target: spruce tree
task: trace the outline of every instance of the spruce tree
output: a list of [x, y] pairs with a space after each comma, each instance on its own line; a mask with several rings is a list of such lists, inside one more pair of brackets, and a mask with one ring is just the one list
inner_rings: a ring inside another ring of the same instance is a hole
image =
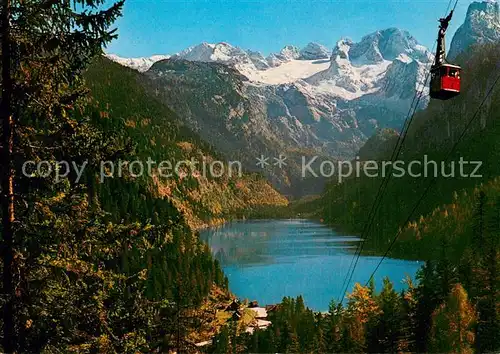
[[[0, 116], [2, 123], [1, 164], [3, 168], [1, 173], [2, 237], [4, 246], [2, 254], [3, 266], [3, 290], [5, 301], [3, 307], [3, 348], [7, 353], [20, 350], [28, 332], [32, 328], [33, 318], [27, 318], [28, 326], [20, 320], [26, 315], [24, 304], [32, 301], [28, 285], [45, 246], [52, 244], [59, 233], [48, 234], [40, 230], [39, 226], [50, 227], [50, 218], [39, 217], [45, 212], [50, 212], [50, 206], [41, 211], [39, 206], [49, 203], [71, 208], [79, 197], [76, 175], [70, 173], [58, 186], [48, 177], [36, 174], [33, 179], [22, 174], [25, 161], [45, 161], [52, 163], [63, 160], [82, 163], [85, 155], [91, 163], [112, 151], [113, 147], [103, 148], [101, 136], [88, 126], [88, 120], [82, 113], [85, 109], [84, 105], [85, 88], [81, 79], [81, 72], [94, 57], [102, 52], [102, 47], [116, 36], [110, 26], [121, 13], [123, 1], [119, 1], [102, 10], [103, 0], [8, 0], [4, 2], [1, 10], [2, 72], [2, 99]], [[41, 219], [45, 219], [45, 225], [37, 225]], [[87, 217], [80, 213], [80, 222]]]
[[497, 201], [488, 214], [484, 244], [482, 250], [483, 255], [478, 263], [481, 267], [480, 275], [485, 278], [477, 280], [482, 284], [479, 298], [477, 304], [478, 315], [477, 336], [476, 344], [478, 352], [492, 352], [500, 350], [500, 312], [497, 308], [500, 301], [500, 281], [498, 261], [499, 257], [500, 212], [500, 200]]

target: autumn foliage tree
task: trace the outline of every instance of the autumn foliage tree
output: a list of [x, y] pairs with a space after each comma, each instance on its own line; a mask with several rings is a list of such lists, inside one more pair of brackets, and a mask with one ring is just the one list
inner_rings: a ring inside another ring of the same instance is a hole
[[451, 291], [447, 301], [438, 308], [433, 315], [432, 324], [431, 347], [433, 352], [473, 353], [475, 338], [474, 327], [476, 323], [476, 312], [469, 300], [466, 292], [460, 284], [456, 284]]

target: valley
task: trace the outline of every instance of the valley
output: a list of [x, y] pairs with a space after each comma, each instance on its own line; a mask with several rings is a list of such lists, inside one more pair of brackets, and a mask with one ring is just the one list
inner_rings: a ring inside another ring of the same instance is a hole
[[[2, 278], [0, 351], [8, 353], [315, 353], [416, 352], [447, 353], [500, 352], [500, 3], [496, 0], [461, 3], [450, 0], [444, 17], [425, 32], [409, 22], [427, 17], [435, 21], [437, 4], [388, 2], [353, 6], [353, 2], [268, 4], [263, 2], [190, 2], [76, 1], [11, 1], [0, 7], [1, 87], [0, 120], [0, 222]], [[442, 59], [426, 46], [438, 33]], [[478, 167], [474, 176], [463, 174], [459, 162]], [[443, 43], [449, 20], [454, 28], [449, 48]], [[341, 28], [348, 13], [356, 26]], [[455, 96], [448, 100], [438, 99], [435, 91]], [[424, 36], [422, 43], [410, 31]], [[411, 31], [400, 28], [406, 21]]]
[[[323, 314], [338, 324], [314, 320], [314, 345], [302, 334], [301, 321], [288, 314], [269, 316], [271, 330], [254, 333], [240, 346], [263, 351], [273, 348], [286, 348], [266, 336], [285, 330], [294, 331], [302, 349], [322, 343], [317, 331], [353, 330], [349, 321], [353, 308], [366, 301], [376, 308], [385, 295], [403, 306], [412, 306], [409, 301], [421, 297], [427, 281], [443, 282], [444, 289], [434, 301], [445, 301], [454, 282], [459, 282], [476, 302], [479, 296], [469, 282], [471, 252], [477, 252], [477, 205], [480, 192], [488, 196], [490, 213], [496, 209], [498, 171], [493, 166], [497, 144], [487, 139], [496, 137], [497, 88], [482, 108], [480, 120], [475, 122], [464, 137], [460, 133], [478, 105], [479, 92], [486, 93], [486, 86], [464, 79], [463, 94], [452, 102], [431, 102], [425, 80], [434, 56], [406, 31], [390, 28], [364, 36], [359, 43], [343, 37], [331, 51], [313, 42], [302, 49], [287, 45], [280, 53], [265, 57], [254, 51], [246, 51], [226, 43], [204, 43], [155, 62], [148, 68], [132, 59], [123, 64], [144, 73], [144, 84], [149, 94], [178, 113], [181, 121], [226, 157], [240, 159], [247, 170], [261, 175], [289, 200], [287, 204], [260, 206], [249, 212], [236, 213], [236, 218], [223, 225], [203, 230], [201, 235], [229, 279], [229, 289], [237, 296], [269, 306], [286, 306], [301, 301], [306, 318], [309, 310]], [[318, 159], [318, 165], [325, 161], [388, 160], [411, 109], [417, 113], [400, 152], [403, 161], [409, 162], [425, 155], [440, 161], [459, 138], [464, 140], [451, 157], [461, 156], [488, 166], [479, 180], [462, 178], [432, 180], [435, 190], [413, 211], [413, 202], [429, 185], [428, 179], [393, 178], [373, 214], [371, 210], [384, 178], [349, 178], [339, 184], [333, 176], [304, 176], [303, 161]], [[471, 4], [465, 22], [453, 37], [450, 54], [471, 77], [481, 77], [485, 71], [495, 72], [498, 59], [497, 30], [489, 30], [500, 23], [498, 5], [484, 2]], [[279, 156], [287, 157], [285, 168], [258, 168], [258, 156]], [[417, 339], [411, 345], [399, 339], [399, 344], [427, 351], [429, 342]], [[433, 315], [425, 309], [420, 320], [423, 326]], [[336, 342], [354, 335], [329, 333]], [[219, 341], [235, 341], [221, 329]], [[331, 351], [344, 350], [353, 343], [330, 347]], [[488, 236], [483, 235], [492, 249], [499, 249]], [[412, 310], [407, 309], [396, 316], [410, 316]], [[212, 341], [213, 351], [222, 348]], [[344, 297], [345, 290], [353, 288], [353, 292]], [[415, 336], [423, 330], [416, 325]], [[489, 58], [478, 64], [479, 58], [484, 56]], [[394, 234], [399, 241], [392, 247]], [[497, 254], [489, 261], [496, 264]], [[294, 345], [292, 335], [287, 345]], [[452, 270], [450, 263], [460, 264]], [[403, 223], [408, 213], [410, 222]]]

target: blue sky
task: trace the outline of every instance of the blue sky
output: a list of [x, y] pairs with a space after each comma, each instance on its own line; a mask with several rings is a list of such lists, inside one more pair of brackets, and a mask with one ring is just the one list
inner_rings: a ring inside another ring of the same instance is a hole
[[[301, 47], [312, 41], [318, 42], [332, 49], [339, 37], [349, 37], [356, 41], [366, 34], [389, 27], [396, 27], [407, 30], [421, 43], [431, 48], [434, 43], [437, 32], [438, 18], [444, 16], [449, 0], [268, 0], [139, 0], [126, 0], [124, 15], [116, 24], [119, 30], [119, 37], [105, 51], [127, 57], [149, 56], [156, 54], [173, 54], [190, 46], [204, 42], [216, 43], [224, 41], [245, 49], [257, 50], [267, 54], [278, 51], [284, 46], [289, 44]], [[452, 34], [463, 21], [470, 1], [460, 0], [448, 32]], [[449, 34], [448, 43], [452, 40]]]

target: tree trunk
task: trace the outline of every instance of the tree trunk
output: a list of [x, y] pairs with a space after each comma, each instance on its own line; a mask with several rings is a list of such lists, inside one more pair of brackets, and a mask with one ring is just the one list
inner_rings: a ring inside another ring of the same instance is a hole
[[3, 351], [7, 353], [13, 353], [16, 349], [16, 344], [14, 325], [14, 308], [13, 304], [15, 296], [13, 282], [13, 225], [15, 217], [14, 210], [14, 172], [12, 166], [13, 136], [13, 121], [11, 103], [12, 88], [11, 67], [11, 50], [10, 27], [11, 0], [3, 0], [1, 24], [2, 24], [2, 97], [0, 108], [0, 118], [2, 121], [2, 137], [1, 144], [2, 148], [0, 156], [0, 166], [2, 167], [1, 184], [1, 200], [3, 251], [2, 253], [3, 263], [3, 294], [6, 300], [3, 310], [3, 324], [4, 330], [3, 347]]

